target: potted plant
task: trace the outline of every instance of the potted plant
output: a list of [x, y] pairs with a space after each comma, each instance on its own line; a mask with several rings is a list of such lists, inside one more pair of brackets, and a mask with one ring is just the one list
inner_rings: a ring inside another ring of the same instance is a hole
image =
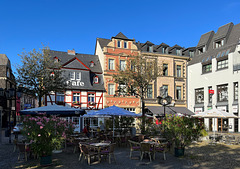
[[78, 101], [73, 101], [73, 104], [78, 105], [80, 105], [80, 102]]
[[95, 102], [89, 101], [89, 105], [95, 105]]
[[31, 148], [35, 154], [39, 157], [40, 157], [40, 164], [44, 166], [45, 165], [50, 165], [52, 162], [52, 151], [55, 149], [60, 149], [62, 145], [62, 144], [66, 138], [66, 133], [68, 133], [72, 131], [67, 131], [75, 128], [70, 128], [67, 126], [72, 126], [72, 124], [68, 124], [68, 122], [64, 120], [62, 120], [58, 117], [54, 116], [52, 116], [48, 118], [46, 116], [38, 117], [34, 117], [26, 116], [24, 119], [23, 123], [24, 127], [23, 129], [23, 133], [27, 138], [31, 144]]
[[175, 156], [183, 156], [184, 154], [185, 147], [191, 144], [193, 140], [194, 141], [197, 141], [198, 139], [201, 135], [203, 130], [205, 130], [204, 127], [203, 123], [200, 119], [191, 117], [172, 115], [166, 115], [165, 119], [162, 122], [165, 137], [172, 143], [173, 143], [175, 150]]

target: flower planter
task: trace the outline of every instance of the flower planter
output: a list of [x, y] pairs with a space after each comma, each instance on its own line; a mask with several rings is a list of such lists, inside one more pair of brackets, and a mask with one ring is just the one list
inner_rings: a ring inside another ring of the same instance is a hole
[[184, 148], [175, 148], [175, 157], [185, 156], [184, 155]]
[[47, 166], [52, 165], [52, 155], [48, 155], [50, 156], [44, 156], [40, 157], [40, 165], [43, 166]]

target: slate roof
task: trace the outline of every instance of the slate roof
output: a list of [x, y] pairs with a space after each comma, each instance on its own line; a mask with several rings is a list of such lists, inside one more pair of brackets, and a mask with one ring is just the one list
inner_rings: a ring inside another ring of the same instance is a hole
[[[215, 35], [211, 38], [210, 36], [209, 39], [205, 39], [206, 41], [210, 41], [208, 46], [206, 52], [199, 54], [196, 52], [195, 51], [195, 55], [189, 63], [188, 65], [190, 65], [198, 63], [203, 63], [210, 58], [214, 58], [218, 56], [218, 54], [221, 54], [220, 58], [221, 57], [223, 52], [225, 52], [229, 50], [229, 53], [234, 52], [237, 45], [238, 45], [240, 36], [240, 24], [234, 25], [232, 26], [231, 30], [229, 30], [228, 35], [227, 35], [225, 30], [228, 28], [226, 27], [230, 28], [231, 23], [221, 27], [220, 27], [218, 31], [221, 31], [218, 33], [214, 34]], [[221, 47], [217, 48], [213, 48], [215, 37], [223, 37], [223, 35], [226, 35], [228, 36], [228, 39], [225, 44]], [[202, 41], [202, 37], [206, 35], [207, 34], [205, 34], [201, 36], [199, 43]], [[211, 32], [213, 32], [212, 30]], [[221, 32], [221, 35], [220, 33]]]
[[11, 68], [11, 66], [10, 61], [6, 55], [7, 54], [0, 54], [0, 65], [2, 65], [7, 66]]
[[217, 32], [214, 36], [214, 40], [220, 39], [226, 37], [227, 37], [227, 36], [231, 30], [233, 26], [233, 25], [232, 21], [231, 23], [229, 23], [220, 27]]
[[111, 40], [110, 39], [98, 38], [97, 39], [97, 40], [99, 43], [101, 47], [102, 48], [103, 48], [107, 46], [110, 41], [111, 43]]
[[[50, 54], [53, 59], [55, 56], [59, 58], [62, 65], [63, 65], [69, 62], [74, 60], [76, 58], [78, 59], [85, 65], [93, 72], [102, 73], [102, 70], [101, 65], [99, 59], [97, 55], [83, 54], [76, 53], [76, 55], [70, 55], [66, 52], [50, 50]], [[90, 62], [93, 61], [95, 65], [92, 67], [90, 67]], [[77, 64], [72, 64], [72, 68], [76, 68], [78, 67], [73, 67]]]
[[[63, 65], [63, 68], [70, 68], [65, 70], [63, 73], [67, 80], [71, 71], [77, 72], [81, 72], [81, 78], [84, 82], [84, 86], [69, 86], [65, 88], [69, 89], [73, 89], [80, 90], [78, 89], [85, 90], [91, 90], [96, 91], [98, 90], [105, 91], [101, 65], [98, 56], [96, 55], [82, 54], [76, 53], [76, 55], [70, 55], [66, 52], [56, 51], [52, 50], [51, 49], [50, 54], [52, 58], [57, 57], [62, 65]], [[98, 75], [99, 83], [93, 83], [93, 78]], [[92, 67], [91, 68], [90, 64], [92, 60], [94, 62], [94, 66]], [[87, 71], [85, 71], [79, 70], [77, 69], [83, 69]]]
[[206, 45], [210, 42], [209, 41], [214, 34], [214, 31], [209, 31], [211, 32], [208, 32], [202, 35], [197, 46], [198, 47], [205, 45]]

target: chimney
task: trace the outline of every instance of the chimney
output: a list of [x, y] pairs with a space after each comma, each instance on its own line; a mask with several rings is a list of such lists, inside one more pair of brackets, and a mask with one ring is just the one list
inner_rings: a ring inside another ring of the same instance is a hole
[[68, 50], [68, 55], [75, 55], [76, 54], [74, 49], [72, 50]]

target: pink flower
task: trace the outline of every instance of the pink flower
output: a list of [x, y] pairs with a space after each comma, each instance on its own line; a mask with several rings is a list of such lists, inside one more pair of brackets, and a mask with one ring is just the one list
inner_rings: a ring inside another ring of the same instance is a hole
[[40, 129], [44, 128], [42, 127], [44, 126], [40, 126]]
[[42, 136], [40, 135], [42, 134], [38, 134], [38, 137]]
[[43, 124], [41, 122], [37, 122], [38, 125], [42, 126]]
[[30, 133], [27, 134], [30, 135]]

